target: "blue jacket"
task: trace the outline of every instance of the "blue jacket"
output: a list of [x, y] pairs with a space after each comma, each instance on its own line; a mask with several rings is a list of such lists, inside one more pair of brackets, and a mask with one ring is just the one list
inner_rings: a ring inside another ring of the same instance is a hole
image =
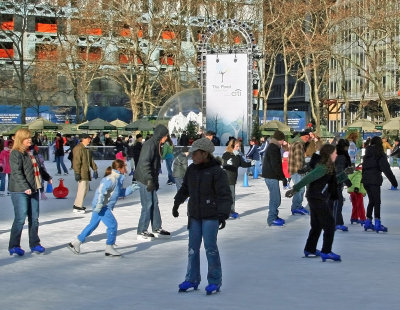
[[138, 184], [133, 184], [127, 188], [123, 188], [124, 175], [123, 175], [118, 171], [113, 169], [110, 175], [103, 178], [99, 186], [96, 190], [92, 203], [92, 207], [94, 212], [100, 212], [102, 208], [106, 207], [112, 210], [114, 207], [119, 197], [124, 197], [129, 195], [139, 188]]

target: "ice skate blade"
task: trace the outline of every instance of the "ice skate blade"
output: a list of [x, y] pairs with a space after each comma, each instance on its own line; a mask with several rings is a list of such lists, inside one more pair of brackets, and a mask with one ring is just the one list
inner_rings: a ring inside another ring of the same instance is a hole
[[73, 209], [73, 213], [81, 214], [85, 214], [87, 212], [85, 210], [81, 210]]
[[67, 246], [68, 249], [73, 253], [77, 255], [81, 253], [77, 251], [76, 251], [75, 247], [71, 244], [73, 243], [69, 243]]
[[119, 257], [119, 258], [123, 256], [120, 254], [115, 254], [107, 253], [106, 251], [105, 256], [108, 257]]
[[198, 287], [191, 287], [193, 288], [183, 289], [179, 289], [178, 292], [180, 293], [184, 293], [193, 292], [198, 290]]
[[211, 291], [206, 291], [206, 295], [210, 295], [215, 294], [220, 292], [220, 291], [219, 287], [218, 289]]
[[154, 237], [148, 237], [140, 235], [138, 235], [137, 238], [138, 241], [152, 241], [156, 238]]
[[159, 239], [170, 239], [171, 237], [171, 235], [164, 235], [156, 233], [153, 232], [154, 238]]

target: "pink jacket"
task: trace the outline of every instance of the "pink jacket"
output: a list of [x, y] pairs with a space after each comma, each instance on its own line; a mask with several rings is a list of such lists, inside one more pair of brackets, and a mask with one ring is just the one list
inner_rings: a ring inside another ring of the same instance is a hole
[[2, 173], [10, 174], [11, 172], [11, 170], [9, 162], [10, 152], [10, 148], [9, 150], [6, 146], [0, 154], [0, 166], [4, 167]]

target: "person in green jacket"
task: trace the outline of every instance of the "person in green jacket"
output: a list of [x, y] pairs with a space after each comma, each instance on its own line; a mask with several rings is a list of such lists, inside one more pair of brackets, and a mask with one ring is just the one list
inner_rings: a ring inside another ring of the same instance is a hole
[[167, 139], [162, 148], [162, 159], [166, 161], [166, 165], [168, 173], [168, 180], [166, 184], [171, 185], [175, 184], [175, 180], [173, 176], [172, 168], [173, 160], [174, 162], [173, 148], [173, 144], [171, 139], [169, 135], [168, 135]]
[[[332, 246], [335, 230], [335, 221], [332, 209], [329, 201], [337, 199], [337, 191], [338, 183], [342, 182], [343, 176], [337, 177], [334, 163], [336, 159], [337, 155], [335, 146], [330, 144], [324, 144], [320, 151], [320, 159], [315, 168], [297, 183], [293, 187], [292, 189], [286, 192], [285, 196], [290, 198], [297, 192], [307, 185], [309, 185], [306, 192], [306, 196], [310, 207], [310, 223], [311, 227], [307, 241], [304, 250], [305, 257], [313, 257], [320, 256], [323, 262], [329, 259], [336, 261], [341, 261], [341, 257], [332, 251]], [[323, 246], [321, 251], [316, 249], [317, 244], [322, 230], [324, 230], [323, 241]]]
[[355, 223], [359, 223], [362, 225], [365, 223], [366, 217], [364, 205], [363, 201], [363, 197], [366, 195], [366, 191], [362, 183], [362, 166], [358, 166], [353, 174], [348, 175], [349, 179], [353, 185], [347, 189], [348, 193], [350, 193], [350, 198], [352, 205], [351, 224]]

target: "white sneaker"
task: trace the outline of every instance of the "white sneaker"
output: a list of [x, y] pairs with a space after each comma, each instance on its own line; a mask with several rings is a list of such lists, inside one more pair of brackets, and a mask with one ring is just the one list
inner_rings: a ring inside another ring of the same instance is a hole
[[121, 256], [121, 252], [120, 254], [119, 252], [115, 250], [114, 245], [106, 245], [105, 256], [112, 256], [117, 257]]
[[74, 241], [69, 243], [68, 245], [68, 249], [69, 249], [75, 254], [80, 254], [80, 248], [81, 242], [77, 239]]
[[155, 235], [146, 231], [142, 232], [142, 233], [137, 235], [137, 240], [147, 241], [151, 241], [155, 239]]

